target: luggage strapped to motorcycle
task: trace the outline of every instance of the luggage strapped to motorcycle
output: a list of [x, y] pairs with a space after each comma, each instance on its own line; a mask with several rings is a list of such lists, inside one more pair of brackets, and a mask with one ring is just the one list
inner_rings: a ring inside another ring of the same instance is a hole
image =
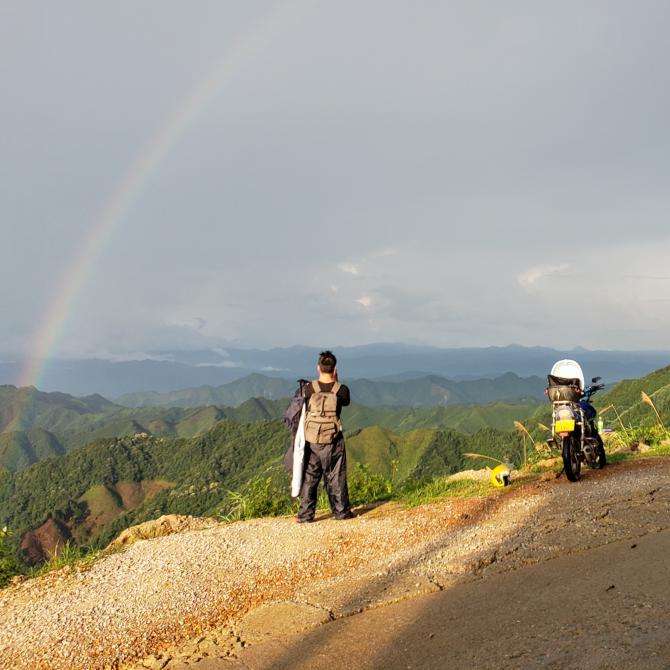
[[546, 390], [549, 399], [553, 402], [578, 402], [582, 395], [582, 390], [580, 387], [580, 380], [575, 378], [570, 379], [555, 376], [550, 374], [548, 377], [548, 386]]

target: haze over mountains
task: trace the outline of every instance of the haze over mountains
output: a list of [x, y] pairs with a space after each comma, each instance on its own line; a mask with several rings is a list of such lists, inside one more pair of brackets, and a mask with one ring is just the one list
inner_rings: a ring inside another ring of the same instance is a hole
[[[107, 360], [100, 358], [76, 360], [51, 360], [45, 366], [37, 384], [41, 390], [66, 392], [78, 396], [98, 393], [108, 398], [116, 398], [125, 394], [152, 391], [163, 393], [201, 386], [219, 386], [255, 373], [294, 381], [300, 377], [312, 378], [319, 349], [314, 347], [296, 346], [266, 350], [233, 348], [192, 351], [164, 351], [136, 355], [137, 360]], [[522, 377], [535, 376], [543, 378], [556, 360], [567, 357], [579, 359], [587, 376], [599, 375], [609, 383], [646, 374], [667, 364], [670, 360], [670, 351], [591, 351], [580, 349], [565, 351], [542, 347], [524, 347], [518, 346], [471, 348], [443, 348], [397, 344], [372, 344], [352, 347], [333, 347], [339, 359], [340, 376], [346, 380], [359, 379], [395, 381], [434, 375], [454, 380], [493, 378], [512, 372]], [[0, 384], [20, 384], [25, 361], [6, 358], [0, 364]]]
[[[546, 382], [538, 377], [521, 378], [511, 372], [494, 379], [456, 381], [432, 375], [415, 378], [371, 381], [366, 379], [342, 380], [349, 385], [353, 401], [367, 406], [422, 407], [488, 403], [496, 401], [539, 401], [542, 397]], [[254, 374], [218, 387], [205, 386], [168, 393], [139, 393], [122, 395], [116, 402], [129, 407], [156, 406], [177, 407], [194, 407], [206, 405], [224, 405], [237, 406], [251, 398], [277, 399], [291, 397], [296, 387], [295, 381]]]

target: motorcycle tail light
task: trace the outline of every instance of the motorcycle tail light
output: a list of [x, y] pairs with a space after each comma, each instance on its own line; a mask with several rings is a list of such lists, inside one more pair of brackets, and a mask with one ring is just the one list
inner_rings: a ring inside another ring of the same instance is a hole
[[566, 407], [561, 407], [556, 410], [555, 415], [556, 420], [569, 420], [574, 418], [573, 412], [570, 408]]

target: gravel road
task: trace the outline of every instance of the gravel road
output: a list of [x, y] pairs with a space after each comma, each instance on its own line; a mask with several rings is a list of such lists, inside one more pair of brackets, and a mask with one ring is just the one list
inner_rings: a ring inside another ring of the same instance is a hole
[[0, 590], [0, 668], [70, 670], [125, 667], [177, 668], [206, 656], [234, 655], [245, 645], [258, 643], [268, 635], [297, 630], [422, 593], [439, 590], [584, 550], [670, 528], [670, 459], [647, 458], [585, 474], [581, 482], [571, 485], [563, 478], [518, 485], [483, 498], [446, 500], [409, 510], [390, 504], [368, 510], [349, 522], [326, 519], [310, 525], [296, 525], [292, 519], [266, 519], [212, 527], [137, 542], [121, 552], [102, 558], [85, 571], [65, 570]]

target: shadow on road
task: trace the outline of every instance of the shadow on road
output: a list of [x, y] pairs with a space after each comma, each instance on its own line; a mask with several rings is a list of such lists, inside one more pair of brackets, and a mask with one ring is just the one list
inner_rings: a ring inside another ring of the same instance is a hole
[[[670, 620], [670, 563], [665, 560], [670, 548], [670, 532], [655, 533], [646, 528], [635, 542], [623, 539], [588, 548], [523, 568], [525, 561], [504, 565], [504, 560], [525, 548], [508, 544], [506, 535], [491, 533], [460, 559], [469, 571], [455, 576], [441, 591], [369, 610], [358, 616], [343, 618], [298, 635], [244, 650], [239, 659], [245, 667], [257, 670], [266, 668], [300, 670], [435, 668], [586, 668], [642, 668], [657, 670], [670, 668], [670, 636], [666, 634]], [[440, 574], [431, 574], [431, 565], [436, 564], [475, 526], [495, 528], [495, 522], [508, 504], [524, 494], [523, 488], [504, 493], [463, 528], [455, 528], [433, 541], [408, 552], [393, 567], [393, 574], [425, 575], [439, 582]], [[542, 493], [524, 512], [517, 510], [516, 529], [532, 539], [540, 517], [559, 515], [556, 525], [561, 526], [563, 510], [546, 509], [556, 502], [554, 493], [566, 500], [579, 493], [597, 499], [609, 479], [617, 476], [617, 467], [607, 471], [587, 473], [578, 485], [556, 480], [542, 484]], [[383, 597], [389, 578], [384, 575], [367, 579], [364, 591]], [[565, 510], [565, 532], [578, 532], [571, 515], [589, 512], [578, 508]], [[670, 503], [661, 504], [666, 527]], [[353, 606], [360, 593], [348, 599]]]
[[[394, 598], [385, 601], [385, 594], [393, 590], [394, 581], [409, 576], [414, 581], [430, 579], [435, 591], [439, 591], [446, 579], [454, 583], [475, 578], [482, 566], [481, 555], [486, 554], [485, 565], [498, 551], [501, 542], [494, 535], [490, 537], [486, 547], [478, 546], [459, 558], [460, 562], [469, 566], [469, 570], [460, 574], [433, 573], [430, 566], [440, 561], [441, 557], [465, 533], [470, 533], [475, 526], [506, 505], [508, 491], [492, 493], [477, 514], [467, 518], [467, 522], [456, 523], [437, 539], [428, 541], [413, 549], [401, 550], [402, 558], [394, 562], [389, 572], [366, 577], [364, 587], [343, 600], [338, 598], [337, 590], [341, 582], [339, 577], [323, 585], [324, 590], [333, 589], [333, 599], [338, 601], [337, 606], [338, 612], [353, 613], [359, 611], [361, 600], [382, 604], [392, 602]], [[382, 619], [378, 633], [371, 629], [356, 645], [357, 650], [362, 644], [363, 649], [355, 654], [341, 648], [335, 657], [325, 652], [337, 639], [343, 622], [348, 621], [354, 622], [358, 617], [346, 617], [307, 632], [299, 636], [274, 643], [272, 653], [268, 654], [268, 647], [252, 646], [241, 655], [240, 660], [251, 668], [295, 669], [299, 668], [310, 669], [409, 667], [405, 665], [395, 665], [396, 647], [402, 644], [402, 634], [390, 640], [383, 620], [386, 607], [375, 610]], [[531, 511], [520, 523], [532, 523]], [[255, 649], [261, 650], [263, 657], [256, 657]], [[446, 592], [424, 596], [429, 599]], [[410, 590], [405, 597], [417, 594]], [[382, 653], [386, 645], [389, 653]], [[508, 492], [518, 495], [518, 490]], [[423, 601], [420, 597], [416, 602]]]

